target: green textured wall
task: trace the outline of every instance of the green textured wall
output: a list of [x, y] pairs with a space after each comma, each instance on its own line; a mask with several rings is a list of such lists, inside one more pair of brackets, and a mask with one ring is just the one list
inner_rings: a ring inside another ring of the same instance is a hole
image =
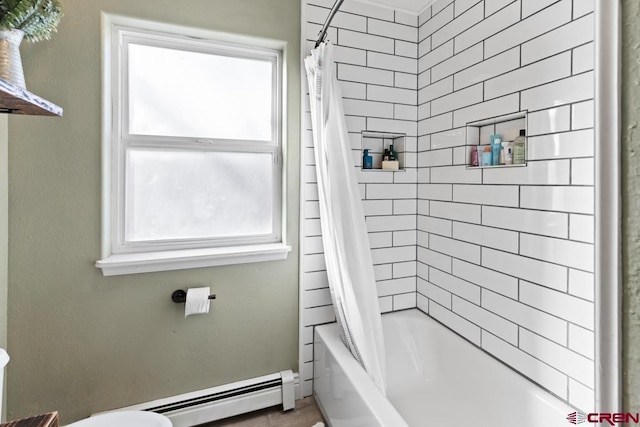
[[[52, 41], [21, 46], [28, 89], [65, 108], [64, 118], [14, 117], [9, 118], [9, 249], [8, 348], [11, 358], [8, 370], [8, 415], [10, 419], [55, 410], [60, 411], [63, 424], [88, 416], [92, 413], [288, 369], [297, 370], [298, 312], [298, 249], [300, 81], [300, 2], [296, 0], [64, 0], [65, 18]], [[104, 278], [93, 263], [101, 257], [101, 21], [100, 11], [232, 33], [276, 39], [287, 42], [288, 105], [288, 237], [293, 249], [286, 261]], [[169, 301], [173, 289], [210, 284], [218, 296], [210, 314], [184, 318], [184, 306]]]
[[622, 0], [622, 183], [623, 195], [622, 199], [623, 231], [623, 281], [624, 285], [623, 296], [623, 371], [624, 405], [626, 411], [640, 411], [640, 31], [640, 2], [636, 0]]

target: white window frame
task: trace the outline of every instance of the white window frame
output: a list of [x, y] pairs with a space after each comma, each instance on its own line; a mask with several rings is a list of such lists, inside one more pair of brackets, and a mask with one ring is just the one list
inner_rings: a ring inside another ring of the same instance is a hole
[[[103, 166], [102, 259], [95, 263], [105, 276], [287, 259], [290, 248], [286, 243], [286, 204], [284, 156], [284, 125], [285, 109], [283, 104], [285, 82], [283, 70], [284, 44], [267, 40], [234, 37], [209, 31], [147, 21], [103, 13], [102, 19], [103, 39], [103, 111], [102, 160]], [[274, 157], [273, 232], [267, 235], [247, 237], [129, 242], [125, 241], [125, 194], [126, 148], [155, 148], [213, 152], [261, 152], [270, 154]], [[129, 134], [127, 95], [127, 50], [129, 43], [182, 49], [197, 52], [227, 54], [237, 57], [252, 58], [270, 61], [275, 65], [273, 107], [275, 123], [271, 142], [231, 141], [185, 137], [162, 137]]]

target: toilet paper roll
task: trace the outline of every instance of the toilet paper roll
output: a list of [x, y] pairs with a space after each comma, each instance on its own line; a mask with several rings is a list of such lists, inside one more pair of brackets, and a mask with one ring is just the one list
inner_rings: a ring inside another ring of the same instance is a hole
[[189, 288], [187, 291], [185, 306], [185, 317], [196, 314], [202, 314], [209, 313], [210, 302], [209, 298], [210, 292], [210, 287], [203, 287], [199, 288]]

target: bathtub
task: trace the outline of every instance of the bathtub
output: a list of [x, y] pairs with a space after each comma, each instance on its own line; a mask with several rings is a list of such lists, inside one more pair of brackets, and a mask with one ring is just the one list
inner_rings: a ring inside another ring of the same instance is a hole
[[388, 377], [387, 398], [381, 393], [342, 343], [335, 324], [322, 325], [315, 328], [314, 341], [314, 396], [328, 424], [333, 427], [456, 427], [460, 426], [495, 427], [511, 426], [538, 427], [568, 426], [567, 416], [576, 410], [515, 372], [418, 310], [407, 310], [383, 315]]

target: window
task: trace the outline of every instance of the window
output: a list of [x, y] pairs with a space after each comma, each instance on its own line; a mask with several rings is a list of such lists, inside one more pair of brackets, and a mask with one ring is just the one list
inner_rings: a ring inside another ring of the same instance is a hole
[[282, 104], [282, 49], [234, 44], [180, 29], [121, 18], [105, 16], [105, 24], [110, 30], [105, 42], [104, 99], [105, 116], [103, 150], [104, 181], [103, 238], [103, 259], [96, 263], [105, 275], [165, 270], [286, 258], [289, 248], [284, 243], [283, 229]]

